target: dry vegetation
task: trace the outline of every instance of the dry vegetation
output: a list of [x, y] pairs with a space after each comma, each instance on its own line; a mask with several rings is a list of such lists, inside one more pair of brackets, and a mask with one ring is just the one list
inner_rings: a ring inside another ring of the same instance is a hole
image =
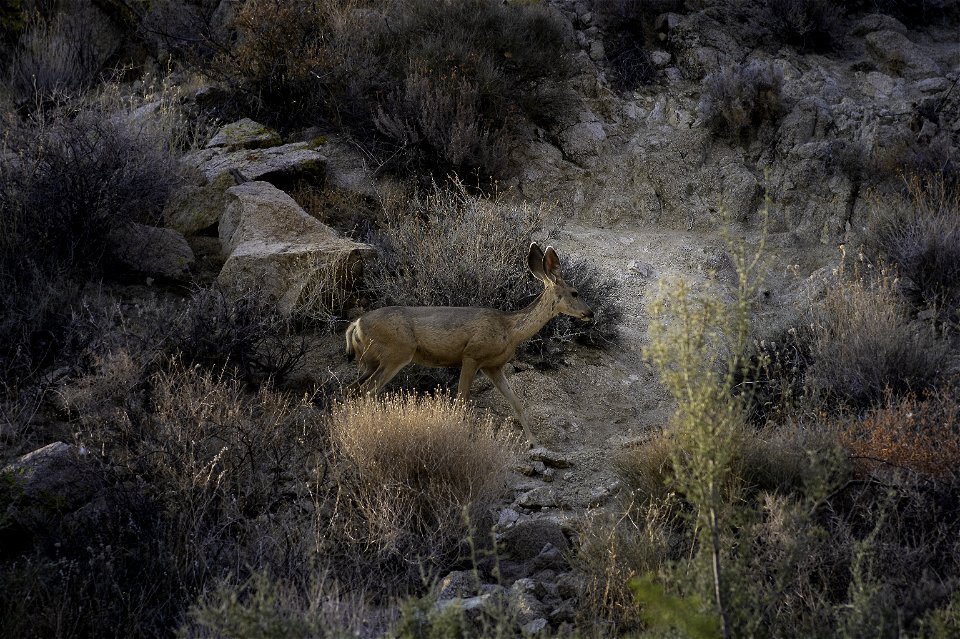
[[[481, 621], [433, 608], [436, 581], [454, 569], [498, 578], [492, 527], [519, 459], [516, 438], [443, 393], [346, 399], [334, 382], [303, 389], [300, 375], [315, 346], [303, 332], [332, 333], [356, 307], [434, 304], [521, 308], [540, 291], [522, 262], [532, 237], [550, 236], [552, 211], [481, 191], [515, 171], [510, 153], [519, 140], [551, 128], [579, 97], [569, 87], [575, 50], [568, 27], [546, 3], [497, 1], [243, 0], [232, 17], [209, 0], [78, 2], [16, 0], [0, 6], [0, 119], [0, 635], [13, 637], [274, 636], [520, 637], [516, 612], [500, 601]], [[610, 459], [624, 487], [609, 507], [584, 516], [572, 551], [577, 612], [560, 636], [954, 637], [960, 633], [960, 482], [960, 392], [957, 350], [960, 292], [960, 204], [954, 139], [942, 134], [931, 140], [907, 139], [871, 159], [849, 158], [848, 176], [889, 186], [872, 209], [863, 255], [844, 260], [813, 299], [801, 299], [774, 340], [751, 328], [757, 264], [742, 248], [730, 248], [740, 276], [733, 302], [678, 284], [651, 306], [650, 358], [678, 409], [667, 427]], [[192, 288], [157, 281], [130, 300], [123, 270], [106, 255], [109, 231], [131, 223], [156, 223], [181, 177], [176, 156], [200, 140], [211, 121], [254, 116], [288, 133], [323, 126], [349, 137], [384, 169], [410, 179], [389, 201], [376, 202], [301, 183], [295, 195], [305, 209], [380, 250], [359, 292], [319, 282], [291, 318], [255, 294], [233, 297], [204, 281]], [[913, 26], [955, 17], [957, 2], [763, 0], [750, 27], [763, 45], [840, 55], [847, 21], [865, 11], [884, 11]], [[776, 127], [786, 107], [781, 68], [754, 61], [705, 76], [698, 113], [721, 144], [755, 141]], [[613, 88], [627, 93], [657, 80], [648, 52], [659, 13], [688, 10], [689, 2], [594, 0]], [[597, 315], [586, 328], [559, 317], [519, 355], [544, 365], [572, 344], [616, 345], [621, 314], [617, 283], [591, 262], [569, 260], [565, 273]], [[28, 491], [6, 463], [56, 440], [74, 445], [84, 470], [63, 493]], [[202, 108], [150, 73], [134, 89], [128, 85], [146, 56], [218, 79], [221, 88]], [[147, 127], [135, 109], [155, 97], [161, 105]]]

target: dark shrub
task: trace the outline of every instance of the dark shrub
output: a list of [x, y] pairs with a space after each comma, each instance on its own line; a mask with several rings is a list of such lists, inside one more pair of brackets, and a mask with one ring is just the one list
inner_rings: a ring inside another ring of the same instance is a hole
[[505, 168], [505, 153], [515, 134], [544, 112], [531, 107], [527, 98], [531, 91], [546, 92], [535, 84], [562, 82], [569, 74], [570, 41], [555, 13], [547, 8], [485, 0], [454, 2], [415, 0], [409, 2], [341, 4], [327, 0], [322, 2], [247, 0], [237, 13], [237, 42], [218, 62], [239, 99], [241, 110], [250, 110], [270, 122], [289, 127], [325, 122], [348, 128], [364, 145], [392, 166], [406, 170], [427, 170], [445, 178], [450, 172], [485, 179], [501, 175]]
[[683, 7], [683, 0], [595, 0], [592, 4], [596, 16], [595, 21], [601, 25], [605, 33], [603, 41], [606, 57], [611, 69], [610, 79], [613, 86], [619, 90], [628, 91], [656, 80], [657, 71], [650, 58], [648, 49], [654, 38], [654, 24], [657, 16], [663, 13], [680, 11]]
[[698, 110], [700, 117], [715, 135], [734, 139], [745, 137], [753, 129], [767, 123], [773, 123], [780, 118], [784, 110], [782, 92], [783, 74], [779, 67], [759, 62], [751, 62], [711, 74], [704, 79]]
[[23, 105], [35, 99], [60, 101], [79, 94], [94, 84], [107, 61], [115, 51], [118, 43], [102, 36], [96, 27], [104, 25], [103, 17], [87, 3], [81, 2], [68, 12], [56, 14], [46, 19], [36, 19], [21, 35], [10, 66], [10, 85], [18, 102]]
[[230, 295], [215, 285], [209, 289], [200, 289], [192, 295], [183, 314], [178, 320], [174, 348], [190, 361], [217, 370], [227, 367], [235, 371], [239, 378], [255, 382], [270, 378], [279, 384], [297, 372], [309, 350], [304, 338], [296, 335], [293, 324], [278, 311], [275, 304], [261, 297], [254, 291], [238, 297]]
[[952, 314], [957, 313], [960, 302], [960, 192], [948, 188], [940, 176], [925, 180], [915, 177], [908, 181], [908, 196], [895, 204], [884, 206], [876, 211], [869, 228], [870, 233], [869, 242], [875, 250], [897, 266], [901, 275], [907, 277], [918, 302], [939, 306]]
[[766, 7], [773, 33], [779, 43], [790, 44], [803, 50], [824, 52], [833, 48], [842, 33], [841, 29], [844, 12], [843, 6], [829, 0], [766, 0]]
[[103, 112], [85, 109], [71, 116], [50, 117], [38, 123], [9, 130], [9, 152], [0, 156], [0, 369], [34, 371], [58, 351], [63, 330], [82, 278], [97, 272], [105, 248], [107, 231], [132, 221], [157, 221], [170, 190], [178, 179], [174, 161], [161, 137], [152, 131]]

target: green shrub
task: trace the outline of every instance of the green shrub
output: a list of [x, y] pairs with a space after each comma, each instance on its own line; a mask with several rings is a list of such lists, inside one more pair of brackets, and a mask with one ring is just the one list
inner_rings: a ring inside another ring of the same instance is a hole
[[735, 139], [741, 139], [746, 136], [755, 128], [767, 123], [775, 123], [781, 116], [784, 110], [782, 93], [783, 73], [779, 67], [761, 62], [750, 62], [710, 74], [704, 79], [698, 109], [699, 116], [715, 135]]

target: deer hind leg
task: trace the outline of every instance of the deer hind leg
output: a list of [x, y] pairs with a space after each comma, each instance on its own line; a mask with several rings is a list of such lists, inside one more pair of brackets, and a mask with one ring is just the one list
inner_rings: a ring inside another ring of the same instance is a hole
[[536, 439], [531, 432], [527, 415], [519, 399], [513, 391], [505, 375], [502, 366], [494, 368], [483, 368], [482, 371], [491, 381], [503, 396], [508, 400], [521, 424], [529, 444], [532, 445], [536, 443]]
[[471, 393], [471, 387], [478, 367], [476, 361], [471, 359], [464, 359], [461, 366], [457, 394], [456, 398], [465, 404], [469, 401]]
[[406, 366], [412, 361], [412, 356], [380, 362], [376, 370], [366, 377], [361, 385], [360, 390], [365, 393], [370, 392], [373, 394], [377, 394]]

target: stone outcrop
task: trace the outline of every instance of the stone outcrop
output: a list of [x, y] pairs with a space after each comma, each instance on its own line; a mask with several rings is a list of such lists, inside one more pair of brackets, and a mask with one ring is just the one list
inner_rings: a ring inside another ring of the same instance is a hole
[[183, 235], [174, 229], [153, 227], [131, 222], [113, 229], [108, 236], [108, 251], [116, 259], [128, 267], [145, 274], [184, 280], [195, 260], [193, 252]]
[[231, 151], [242, 149], [253, 149], [279, 146], [283, 143], [280, 135], [275, 131], [248, 118], [244, 118], [236, 122], [223, 126], [204, 147], [208, 149], [215, 148], [224, 148]]
[[343, 238], [332, 229], [310, 216], [287, 194], [267, 182], [249, 182], [227, 189], [231, 201], [220, 220], [219, 229], [222, 249], [227, 259], [217, 280], [226, 290], [241, 293], [256, 289], [278, 302], [281, 312], [290, 313], [297, 309], [305, 289], [318, 282], [328, 282], [331, 286], [348, 287], [360, 276], [362, 254], [372, 252], [371, 247]]

